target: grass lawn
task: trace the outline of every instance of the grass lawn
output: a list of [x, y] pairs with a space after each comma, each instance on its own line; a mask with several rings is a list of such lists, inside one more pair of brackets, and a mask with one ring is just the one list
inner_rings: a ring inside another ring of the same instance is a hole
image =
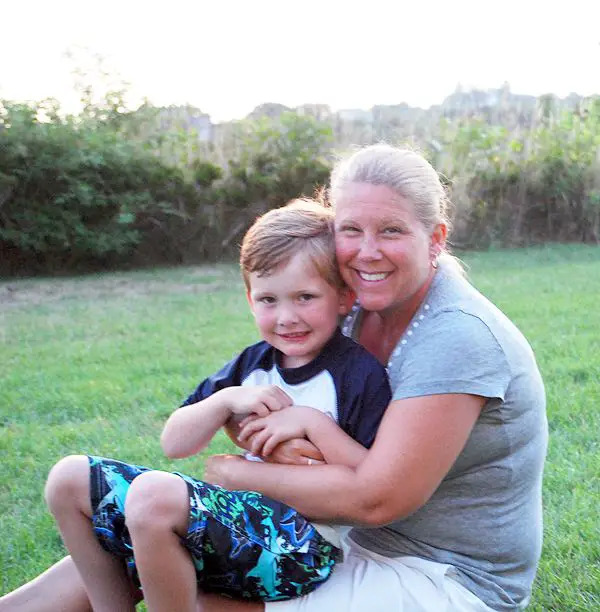
[[[241, 348], [257, 339], [235, 265], [218, 265], [98, 275], [78, 278], [13, 280], [0, 282], [0, 443], [0, 593], [13, 589], [63, 556], [64, 550], [41, 497], [45, 479], [51, 465], [65, 454], [92, 452], [142, 464], [202, 474], [202, 456], [172, 462], [162, 457], [157, 438], [166, 417], [206, 374], [212, 373]], [[558, 245], [546, 248], [466, 254], [463, 258], [475, 285], [509, 315], [529, 339], [537, 356], [547, 388], [550, 446], [545, 478], [545, 542], [531, 610], [600, 610], [600, 282], [600, 247]], [[231, 450], [230, 442], [220, 434], [210, 446], [209, 453]]]

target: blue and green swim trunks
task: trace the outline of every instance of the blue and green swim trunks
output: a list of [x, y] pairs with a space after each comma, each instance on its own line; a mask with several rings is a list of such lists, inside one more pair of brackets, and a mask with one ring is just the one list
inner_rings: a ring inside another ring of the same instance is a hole
[[[190, 553], [195, 566], [199, 588], [206, 592], [214, 592], [237, 599], [268, 601], [286, 600], [302, 596], [314, 590], [330, 576], [336, 562], [341, 561], [341, 550], [326, 540], [309, 521], [292, 508], [256, 492], [248, 491], [230, 491], [176, 472], [186, 483], [189, 495], [189, 522], [187, 534], [182, 540], [182, 544]], [[139, 585], [131, 541], [124, 518], [125, 499], [131, 482], [149, 468], [89, 455], [91, 497], [94, 531], [103, 548], [124, 560], [134, 583]]]

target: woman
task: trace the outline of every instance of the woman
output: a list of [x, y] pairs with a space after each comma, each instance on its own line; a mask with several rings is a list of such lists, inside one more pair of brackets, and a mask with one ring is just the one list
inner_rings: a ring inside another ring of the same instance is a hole
[[[447, 228], [445, 193], [433, 168], [418, 154], [379, 144], [360, 150], [339, 164], [332, 173], [330, 196], [336, 215], [336, 249], [342, 276], [359, 298], [342, 328], [387, 364], [394, 396], [366, 459], [355, 470], [331, 465], [287, 466], [246, 462], [231, 455], [208, 459], [205, 478], [231, 489], [253, 489], [285, 502], [311, 518], [357, 525], [345, 541], [345, 561], [322, 587], [306, 597], [286, 602], [249, 604], [211, 596], [200, 597], [199, 610], [277, 611], [452, 610], [517, 610], [527, 605], [541, 547], [541, 483], [547, 436], [543, 385], [530, 346], [511, 322], [462, 278], [458, 266], [445, 251]], [[36, 583], [25, 587], [19, 596], [49, 599], [69, 579], [68, 598], [63, 598], [63, 610], [82, 610], [83, 595], [67, 560]], [[267, 417], [249, 424], [249, 428], [269, 427]]]

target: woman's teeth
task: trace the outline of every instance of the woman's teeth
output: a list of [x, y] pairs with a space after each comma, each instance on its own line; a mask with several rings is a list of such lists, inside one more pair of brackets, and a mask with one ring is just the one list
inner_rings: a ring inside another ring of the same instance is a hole
[[360, 278], [366, 281], [372, 281], [370, 282], [384, 280], [388, 275], [389, 274], [385, 272], [381, 273], [372, 273], [358, 272]]

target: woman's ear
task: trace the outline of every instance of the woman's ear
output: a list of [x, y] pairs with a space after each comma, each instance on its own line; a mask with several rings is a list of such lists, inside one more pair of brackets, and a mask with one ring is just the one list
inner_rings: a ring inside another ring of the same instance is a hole
[[445, 223], [438, 223], [434, 228], [431, 235], [430, 242], [430, 253], [433, 259], [437, 258], [441, 252], [444, 248], [446, 242], [447, 234], [447, 227]]

